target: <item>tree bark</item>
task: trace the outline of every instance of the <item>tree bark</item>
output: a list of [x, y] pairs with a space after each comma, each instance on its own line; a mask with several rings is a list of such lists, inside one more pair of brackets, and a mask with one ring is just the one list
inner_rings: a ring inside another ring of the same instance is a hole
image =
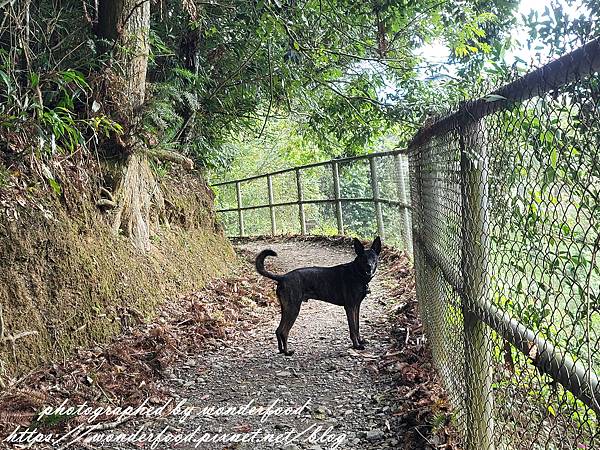
[[103, 0], [99, 2], [98, 23], [98, 35], [115, 43], [115, 57], [117, 65], [122, 70], [121, 77], [122, 84], [118, 87], [116, 94], [119, 98], [119, 104], [126, 107], [131, 119], [134, 123], [140, 108], [143, 104], [145, 99], [145, 87], [149, 50], [150, 8], [150, 0]]
[[146, 252], [151, 248], [150, 237], [164, 217], [164, 202], [161, 189], [148, 161], [148, 148], [139, 135], [139, 122], [146, 95], [146, 78], [149, 52], [150, 0], [101, 0], [99, 3], [97, 32], [99, 36], [113, 42], [115, 66], [119, 71], [110, 86], [110, 102], [119, 107], [115, 114], [119, 117], [126, 134], [118, 140], [123, 148], [124, 160], [114, 197], [116, 204], [112, 226], [115, 233], [122, 233], [130, 237], [137, 248]]

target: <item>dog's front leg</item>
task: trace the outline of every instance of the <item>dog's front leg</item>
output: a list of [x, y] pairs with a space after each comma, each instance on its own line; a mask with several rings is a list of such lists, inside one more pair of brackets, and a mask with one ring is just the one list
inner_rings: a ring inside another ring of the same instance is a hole
[[355, 316], [356, 329], [358, 342], [358, 343], [363, 346], [368, 343], [367, 342], [366, 340], [362, 338], [360, 331], [360, 304], [358, 304], [355, 308], [354, 312]]
[[351, 340], [353, 344], [353, 348], [360, 350], [364, 350], [364, 346], [359, 342], [358, 335], [357, 318], [356, 307], [354, 304], [353, 306], [345, 307], [348, 323], [350, 335]]

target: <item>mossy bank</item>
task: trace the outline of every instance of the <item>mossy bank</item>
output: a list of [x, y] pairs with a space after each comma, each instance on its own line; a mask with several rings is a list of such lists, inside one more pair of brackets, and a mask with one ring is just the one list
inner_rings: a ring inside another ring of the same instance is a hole
[[214, 220], [212, 194], [201, 179], [190, 175], [182, 184], [163, 180], [163, 189], [166, 193], [168, 223], [152, 235], [150, 251], [139, 251], [126, 236], [114, 235], [108, 215], [95, 208], [92, 194], [77, 192], [79, 200], [76, 208], [66, 206], [65, 193], [36, 200], [38, 207], [32, 207], [32, 201], [27, 205], [4, 210], [0, 217], [0, 304], [2, 308], [4, 338], [0, 347], [0, 380], [18, 376], [41, 364], [65, 359], [81, 346], [93, 346], [107, 341], [127, 326], [152, 317], [158, 305], [172, 297], [200, 288], [210, 279], [225, 272], [235, 256], [231, 246]]

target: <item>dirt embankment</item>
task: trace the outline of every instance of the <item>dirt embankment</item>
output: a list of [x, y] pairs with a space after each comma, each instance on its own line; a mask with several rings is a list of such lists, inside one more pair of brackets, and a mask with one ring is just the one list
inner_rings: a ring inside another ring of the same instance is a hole
[[176, 183], [166, 178], [162, 180], [167, 208], [167, 222], [151, 237], [152, 247], [148, 254], [135, 249], [127, 237], [113, 234], [109, 216], [94, 205], [98, 195], [91, 190], [64, 187], [59, 195], [30, 196], [18, 194], [0, 195], [0, 305], [3, 319], [0, 343], [0, 384], [22, 375], [41, 363], [64, 360], [78, 347], [104, 342], [125, 328], [152, 316], [160, 303], [177, 293], [201, 288], [209, 279], [224, 272], [234, 256], [231, 246], [215, 224], [212, 209], [212, 195], [200, 177], [189, 175]]

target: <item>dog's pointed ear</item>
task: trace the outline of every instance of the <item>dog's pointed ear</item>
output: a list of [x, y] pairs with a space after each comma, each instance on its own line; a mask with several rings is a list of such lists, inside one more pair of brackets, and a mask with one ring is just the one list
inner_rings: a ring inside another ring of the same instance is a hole
[[381, 251], [381, 240], [379, 236], [377, 236], [374, 240], [371, 246], [371, 249], [374, 250], [377, 255], [379, 255]]
[[356, 238], [355, 239], [354, 237], [353, 242], [354, 249], [357, 255], [362, 255], [365, 251], [363, 244]]

